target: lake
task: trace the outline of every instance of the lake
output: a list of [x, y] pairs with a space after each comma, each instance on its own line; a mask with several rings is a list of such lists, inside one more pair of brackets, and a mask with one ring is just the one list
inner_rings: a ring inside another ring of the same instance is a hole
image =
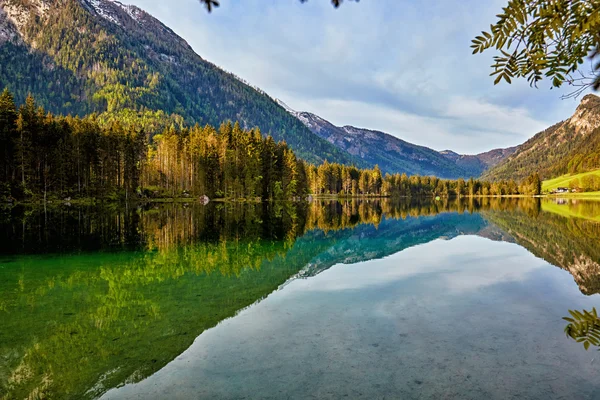
[[332, 399], [345, 398], [386, 399], [599, 399], [600, 353], [592, 346], [589, 350], [565, 334], [569, 310], [589, 310], [600, 305], [600, 203], [573, 200], [507, 199], [465, 199], [433, 201], [315, 201], [311, 203], [193, 204], [149, 204], [138, 206], [72, 207], [55, 206], [46, 210], [22, 206], [0, 210], [0, 399]]

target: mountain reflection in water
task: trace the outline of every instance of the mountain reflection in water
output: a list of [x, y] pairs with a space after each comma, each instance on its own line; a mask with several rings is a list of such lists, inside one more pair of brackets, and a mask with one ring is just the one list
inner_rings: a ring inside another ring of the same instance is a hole
[[[516, 243], [538, 257], [570, 273], [582, 293], [589, 295], [600, 293], [600, 225], [592, 219], [566, 217], [554, 212], [544, 212], [540, 199], [465, 199], [427, 202], [357, 201], [317, 201], [309, 203], [212, 204], [208, 206], [168, 204], [118, 208], [61, 208], [42, 210], [19, 207], [0, 212], [0, 312], [3, 328], [0, 332], [0, 392], [7, 398], [97, 398], [112, 388], [141, 381], [157, 372], [187, 349], [200, 334], [261, 300], [293, 280], [314, 277], [338, 264], [356, 264], [385, 258], [412, 247], [441, 239], [448, 240], [461, 236], [477, 236], [494, 241]], [[579, 214], [594, 214], [598, 203], [589, 203], [589, 211], [581, 212], [586, 203], [573, 204]]]

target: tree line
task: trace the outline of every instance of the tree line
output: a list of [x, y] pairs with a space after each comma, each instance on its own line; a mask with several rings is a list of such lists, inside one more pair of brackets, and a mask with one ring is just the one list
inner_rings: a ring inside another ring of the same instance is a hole
[[[109, 6], [119, 24], [109, 23], [89, 10], [85, 2], [77, 0], [61, 0], [61, 7], [52, 7], [39, 18], [32, 18], [21, 28], [24, 34], [22, 43], [4, 43], [0, 48], [0, 88], [8, 87], [18, 103], [24, 103], [29, 93], [33, 93], [38, 103], [55, 113], [83, 116], [96, 112], [105, 120], [117, 119], [126, 127], [125, 120], [147, 130], [159, 128], [155, 132], [162, 131], [165, 122], [184, 120], [190, 125], [197, 123], [216, 126], [233, 115], [245, 127], [258, 126], [264, 132], [270, 132], [276, 141], [286, 140], [297, 156], [317, 164], [327, 158], [347, 163], [363, 162], [322, 139], [316, 138], [303, 124], [264, 93], [249, 86], [233, 75], [200, 58], [182, 39], [150, 17], [147, 24], [138, 23], [117, 6]], [[34, 7], [30, 2], [23, 2], [24, 10]], [[28, 51], [35, 46], [36, 52]]]
[[118, 120], [102, 121], [94, 114], [86, 117], [56, 116], [39, 107], [32, 96], [28, 96], [24, 104], [17, 108], [11, 93], [5, 89], [0, 97], [0, 196], [6, 199], [27, 200], [72, 197], [92, 197], [114, 199], [165, 197], [196, 197], [205, 195], [211, 198], [279, 200], [304, 198], [308, 195], [416, 197], [431, 196], [490, 196], [540, 193], [542, 183], [536, 173], [520, 184], [510, 180], [490, 183], [473, 179], [443, 180], [435, 177], [382, 174], [380, 168], [362, 169], [352, 166], [326, 162], [318, 166], [310, 164], [297, 157], [285, 142], [277, 142], [270, 136], [264, 136], [257, 127], [246, 131], [237, 123], [225, 122], [218, 128], [207, 125], [190, 127], [172, 124], [160, 134], [153, 136], [131, 125], [127, 127]]
[[381, 170], [376, 166], [372, 169], [361, 169], [351, 166], [325, 162], [319, 166], [309, 165], [308, 170], [308, 176], [310, 193], [320, 195], [367, 195], [393, 197], [423, 197], [484, 196], [525, 195], [537, 195], [541, 193], [542, 180], [535, 172], [519, 184], [514, 180], [500, 180], [493, 182], [484, 181], [472, 178], [468, 180], [461, 178], [454, 180], [441, 179], [433, 176], [409, 176], [405, 173], [387, 174], [383, 177]]

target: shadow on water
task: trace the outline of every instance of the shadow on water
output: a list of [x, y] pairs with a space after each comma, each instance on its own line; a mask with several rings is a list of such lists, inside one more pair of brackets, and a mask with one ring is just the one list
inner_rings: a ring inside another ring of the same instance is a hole
[[0, 211], [0, 315], [3, 327], [0, 331], [0, 398], [96, 398], [111, 388], [141, 380], [162, 368], [189, 347], [199, 334], [269, 295], [291, 279], [312, 277], [336, 264], [350, 264], [386, 257], [415, 245], [465, 235], [476, 235], [497, 241], [515, 242], [554, 265], [570, 272], [582, 292], [589, 295], [600, 292], [600, 228], [596, 222], [544, 212], [538, 199], [457, 199], [431, 202], [353, 201], [317, 201], [309, 203], [212, 204], [208, 206], [169, 204], [107, 208], [54, 208], [46, 211], [23, 207]]

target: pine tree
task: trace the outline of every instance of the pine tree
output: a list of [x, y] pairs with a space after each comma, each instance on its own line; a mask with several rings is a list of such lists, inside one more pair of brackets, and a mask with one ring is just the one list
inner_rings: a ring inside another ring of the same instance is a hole
[[285, 149], [283, 159], [284, 166], [282, 176], [282, 182], [285, 199], [291, 199], [297, 195], [298, 185], [298, 163], [295, 155], [291, 150]]
[[17, 113], [13, 95], [6, 89], [5, 89], [0, 96], [0, 181], [8, 186], [1, 189], [6, 196], [9, 191], [8, 187], [15, 180], [14, 166], [15, 160], [13, 159], [15, 151], [15, 147], [17, 142], [17, 132], [16, 127]]
[[540, 195], [542, 192], [542, 181], [538, 173], [536, 173], [538, 172], [534, 173], [535, 195]]
[[32, 167], [34, 163], [34, 157], [33, 150], [34, 140], [38, 138], [39, 123], [36, 103], [31, 93], [27, 98], [25, 104], [20, 107], [17, 122], [17, 161], [19, 165], [20, 181], [20, 192], [21, 196], [29, 196], [32, 192], [29, 184], [34, 176], [34, 170]]

